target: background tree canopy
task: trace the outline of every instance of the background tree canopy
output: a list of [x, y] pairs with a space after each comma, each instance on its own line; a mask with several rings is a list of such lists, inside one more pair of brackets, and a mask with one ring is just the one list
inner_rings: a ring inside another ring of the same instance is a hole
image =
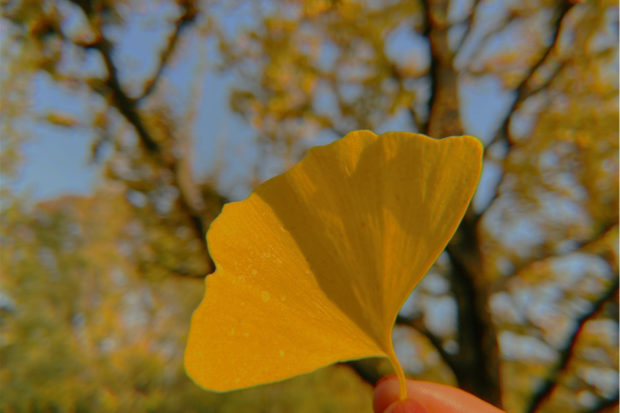
[[[512, 412], [617, 411], [618, 390], [618, 4], [610, 0], [530, 0], [526, 1], [460, 0], [391, 1], [319, 0], [244, 1], [20, 0], [3, 2], [1, 24], [1, 166], [0, 411], [193, 411], [370, 412], [371, 385], [390, 369], [383, 360], [372, 360], [335, 366], [277, 384], [220, 396], [202, 391], [184, 376], [181, 360], [190, 316], [202, 293], [202, 278], [213, 269], [203, 234], [225, 201], [245, 196], [255, 184], [295, 163], [312, 145], [330, 142], [355, 129], [417, 131], [438, 138], [466, 133], [477, 136], [485, 143], [485, 169], [476, 197], [451, 243], [402, 310], [395, 333], [397, 351], [410, 377], [454, 384]], [[46, 136], [72, 135], [92, 146], [91, 160], [102, 174], [90, 195], [37, 200], [18, 188], [27, 148]], [[225, 84], [235, 125], [245, 122], [248, 140], [205, 123], [206, 107], [226, 106], [209, 92]]]

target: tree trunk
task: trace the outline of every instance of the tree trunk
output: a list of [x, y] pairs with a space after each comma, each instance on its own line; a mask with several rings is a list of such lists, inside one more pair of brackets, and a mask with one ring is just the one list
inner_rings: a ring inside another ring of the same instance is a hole
[[[458, 314], [458, 328], [457, 337], [459, 349], [453, 360], [454, 373], [461, 388], [468, 391], [497, 406], [501, 406], [501, 393], [499, 371], [499, 356], [495, 330], [488, 309], [489, 292], [483, 280], [480, 249], [476, 226], [477, 221], [469, 210], [447, 249], [452, 264], [450, 279], [453, 293], [457, 302]], [[446, 14], [448, 5], [446, 0], [429, 1], [426, 4], [427, 34], [430, 42], [431, 62], [429, 73], [431, 85], [431, 95], [429, 103], [429, 114], [425, 132], [430, 136], [437, 138], [460, 135], [464, 132], [460, 116], [458, 78], [458, 74], [453, 65], [454, 53], [450, 48], [448, 40], [449, 23]]]

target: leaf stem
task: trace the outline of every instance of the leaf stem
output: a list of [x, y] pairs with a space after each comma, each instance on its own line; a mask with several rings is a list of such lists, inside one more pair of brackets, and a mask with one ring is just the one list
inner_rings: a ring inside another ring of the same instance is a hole
[[397, 376], [399, 382], [400, 396], [400, 400], [404, 400], [407, 399], [407, 394], [406, 377], [402, 368], [397, 358], [392, 346], [391, 339], [390, 344], [388, 355], [390, 361]]

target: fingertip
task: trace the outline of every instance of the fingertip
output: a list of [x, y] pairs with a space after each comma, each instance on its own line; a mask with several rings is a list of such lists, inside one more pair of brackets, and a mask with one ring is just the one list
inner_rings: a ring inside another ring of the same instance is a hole
[[373, 408], [375, 413], [428, 413], [428, 410], [417, 401], [410, 399], [400, 400], [400, 391], [398, 379], [396, 375], [390, 375], [384, 377], [377, 382], [375, 389], [373, 401]]
[[455, 413], [467, 412], [486, 413], [503, 413], [502, 410], [480, 399], [472, 394], [455, 387], [431, 382], [412, 380], [408, 379], [407, 384], [408, 396], [423, 405], [427, 410], [432, 412]]
[[429, 413], [427, 409], [419, 403], [411, 399], [406, 399], [401, 401], [398, 401], [388, 406], [388, 408], [382, 413]]
[[384, 413], [386, 409], [400, 398], [398, 381], [396, 375], [388, 375], [379, 380], [376, 384], [373, 399], [373, 407], [374, 413]]
[[375, 413], [423, 413], [432, 412], [455, 413], [460, 412], [493, 413], [502, 413], [503, 411], [468, 393], [455, 387], [424, 381], [407, 380], [408, 399], [401, 401], [398, 379], [395, 375], [383, 377], [376, 385], [373, 400], [373, 409]]

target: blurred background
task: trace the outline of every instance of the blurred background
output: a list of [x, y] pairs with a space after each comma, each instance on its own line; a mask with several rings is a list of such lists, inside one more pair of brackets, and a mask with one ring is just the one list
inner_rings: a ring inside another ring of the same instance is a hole
[[394, 332], [397, 354], [410, 377], [457, 385], [511, 412], [609, 412], [618, 410], [618, 7], [616, 0], [281, 0], [277, 1], [227, 0], [3, 0], [0, 21], [0, 198], [0, 412], [371, 412], [372, 383], [391, 370], [382, 360], [345, 363], [272, 385], [221, 395], [201, 390], [183, 374], [182, 356], [191, 313], [202, 296], [204, 276], [213, 269], [203, 234], [225, 201], [244, 199], [255, 185], [293, 165], [313, 145], [328, 143], [355, 129], [418, 131], [438, 138], [466, 133], [479, 137], [485, 143], [485, 168], [475, 199], [450, 245], [403, 308]]

